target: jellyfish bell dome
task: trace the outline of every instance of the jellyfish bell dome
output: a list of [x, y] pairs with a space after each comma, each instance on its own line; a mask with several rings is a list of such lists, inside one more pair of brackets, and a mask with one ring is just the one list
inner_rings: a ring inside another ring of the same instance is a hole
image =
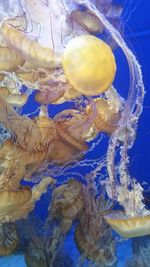
[[109, 89], [114, 80], [116, 72], [116, 67], [115, 58], [111, 49], [105, 42], [101, 40], [96, 37], [89, 35], [83, 35], [74, 38], [68, 43], [64, 52], [62, 59], [62, 63], [64, 71], [69, 83], [73, 86], [74, 89], [80, 92], [84, 95], [90, 96], [91, 95], [97, 95], [103, 93]]
[[[32, 194], [31, 190], [28, 188], [23, 188], [16, 191], [1, 191], [0, 196], [0, 217], [1, 219], [5, 218], [4, 219], [10, 216], [11, 216], [12, 220], [15, 220], [21, 217], [22, 217], [23, 213], [20, 208], [25, 204], [30, 201]], [[18, 215], [17, 212], [16, 212], [18, 209]], [[26, 212], [25, 215], [26, 217]], [[9, 219], [10, 221], [10, 218]]]
[[131, 238], [143, 236], [148, 235], [150, 234], [150, 214], [145, 215], [143, 216], [139, 216], [129, 217], [125, 215], [121, 212], [118, 212], [114, 214], [107, 214], [105, 217], [106, 222], [119, 234], [125, 238]]

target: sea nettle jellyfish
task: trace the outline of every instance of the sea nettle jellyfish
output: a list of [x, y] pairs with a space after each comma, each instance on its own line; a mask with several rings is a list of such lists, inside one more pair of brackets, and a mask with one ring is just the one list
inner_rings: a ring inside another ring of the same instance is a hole
[[18, 236], [16, 228], [14, 223], [7, 222], [7, 223], [2, 224], [1, 222], [0, 227], [0, 256], [5, 256], [10, 254], [17, 248], [18, 242]]
[[[111, 266], [115, 263], [116, 259], [115, 252], [115, 240], [113, 239], [111, 227], [105, 222], [104, 218], [104, 214], [110, 210], [112, 203], [108, 200], [106, 200], [105, 195], [103, 191], [99, 192], [95, 183], [96, 182], [94, 173], [89, 174], [85, 177], [87, 184], [82, 184], [82, 197], [83, 207], [82, 212], [79, 213], [78, 218], [79, 223], [78, 224], [75, 231], [75, 242], [83, 258], [88, 258], [92, 262], [93, 262], [95, 266]], [[83, 262], [80, 264], [84, 265]], [[97, 184], [99, 184], [99, 180]]]
[[72, 178], [73, 179], [69, 179], [67, 183], [61, 185], [54, 189], [53, 193], [52, 194], [52, 200], [50, 204], [49, 210], [49, 214], [50, 222], [51, 222], [55, 225], [56, 224], [54, 232], [52, 241], [49, 249], [52, 255], [53, 255], [53, 259], [55, 259], [55, 255], [57, 251], [58, 247], [60, 247], [63, 243], [68, 233], [71, 228], [74, 221], [78, 218], [80, 213], [82, 213], [83, 209], [82, 188], [82, 183], [79, 182]]
[[[127, 166], [128, 161], [127, 150], [131, 148], [134, 142], [135, 138], [135, 132], [137, 127], [137, 123], [142, 110], [143, 99], [145, 94], [142, 76], [141, 68], [136, 58], [132, 52], [128, 47], [124, 41], [121, 35], [112, 25], [101, 12], [101, 11], [97, 9], [93, 3], [88, 0], [80, 0], [75, 2], [79, 3], [87, 8], [96, 16], [99, 18], [104, 27], [108, 30], [119, 47], [121, 48], [127, 59], [128, 64], [130, 72], [130, 86], [128, 96], [124, 108], [121, 113], [121, 118], [118, 123], [118, 126], [111, 136], [107, 153], [107, 166], [108, 170], [109, 178], [107, 185], [107, 192], [110, 198], [119, 201], [123, 198], [124, 192], [129, 192], [131, 198], [124, 199], [124, 204], [121, 200], [125, 209], [125, 216], [115, 211], [113, 216], [107, 217], [107, 222], [114, 227], [115, 231], [116, 230], [124, 236], [130, 237], [148, 234], [150, 229], [149, 228], [150, 220], [146, 210], [143, 206], [142, 197], [142, 191], [140, 186], [138, 183], [133, 185], [131, 177], [128, 175]], [[120, 151], [119, 175], [120, 187], [116, 181], [115, 162], [116, 150], [118, 147], [118, 136], [123, 132], [121, 131], [125, 131], [125, 137], [119, 147]], [[139, 202], [140, 206], [136, 206], [133, 213], [133, 208], [129, 209], [130, 205], [132, 208], [133, 198], [136, 187], [138, 191], [137, 192], [136, 197]], [[129, 191], [129, 185], [131, 185], [131, 189]], [[128, 202], [128, 206], [127, 208], [126, 202]]]
[[[23, 228], [20, 224], [19, 231], [20, 233], [24, 232], [25, 239], [27, 239], [28, 240], [25, 248], [25, 262], [27, 267], [42, 267], [57, 266], [62, 267], [60, 266], [71, 267], [72, 265], [72, 260], [62, 247], [56, 253], [54, 261], [52, 261], [53, 257], [53, 254], [51, 254], [50, 249], [54, 237], [55, 237], [54, 233], [55, 229], [53, 231], [53, 225], [42, 220], [36, 216], [36, 217], [31, 216], [33, 217], [29, 217], [29, 219], [24, 222], [24, 226]], [[25, 240], [23, 238], [22, 242], [23, 244]]]
[[[86, 151], [87, 147], [85, 141], [84, 131], [89, 134], [94, 122], [97, 129], [102, 121], [106, 123], [105, 128], [101, 130], [111, 135], [107, 155], [107, 166], [109, 178], [106, 185], [107, 192], [109, 197], [114, 200], [120, 202], [125, 210], [124, 215], [116, 212], [106, 218], [107, 222], [122, 235], [131, 237], [149, 233], [150, 216], [143, 206], [142, 190], [140, 185], [134, 182], [129, 175], [127, 169], [128, 157], [127, 150], [131, 148], [134, 142], [138, 119], [142, 111], [142, 107], [144, 95], [144, 88], [140, 66], [131, 50], [127, 46], [118, 30], [111, 24], [111, 20], [107, 19], [109, 17], [112, 1], [93, 1], [86, 0], [58, 1], [33, 1], [27, 0], [22, 2], [21, 8], [26, 16], [18, 16], [4, 20], [1, 27], [1, 33], [5, 49], [6, 61], [3, 68], [3, 64], [1, 71], [8, 72], [17, 71], [27, 75], [31, 72], [37, 77], [34, 77], [32, 87], [42, 91], [57, 81], [58, 90], [57, 94], [41, 94], [36, 96], [39, 102], [46, 104], [45, 99], [50, 97], [50, 103], [59, 101], [64, 96], [68, 89], [67, 85], [80, 95], [90, 96], [104, 94], [107, 98], [100, 100], [103, 107], [104, 113], [98, 107], [98, 117], [96, 114], [94, 106], [89, 120], [85, 117], [79, 121], [73, 119], [61, 121], [57, 120], [55, 123], [51, 120], [40, 118], [34, 121], [25, 116], [20, 119], [19, 115], [14, 111], [3, 97], [0, 97], [0, 116], [2, 124], [13, 133], [15, 144], [23, 149], [25, 149], [34, 156], [35, 149], [43, 153], [50, 143], [51, 145], [56, 132], [59, 140], [57, 144], [57, 152], [60, 150], [59, 143], [65, 152], [66, 145], [79, 152]], [[114, 56], [112, 51], [108, 44], [89, 34], [88, 27], [93, 28], [98, 21], [108, 31], [117, 45], [123, 50], [128, 62], [130, 73], [130, 84], [129, 93], [127, 99], [124, 103], [122, 108], [117, 111], [113, 109], [111, 113], [104, 114], [108, 111], [109, 101], [106, 94], [109, 90], [114, 80], [116, 71], [116, 65]], [[78, 8], [78, 5], [82, 5], [89, 11], [95, 24], [83, 26], [88, 23], [80, 20], [77, 16], [73, 24], [70, 23], [69, 15]], [[116, 151], [120, 150], [120, 160], [118, 164], [118, 174], [115, 167]], [[41, 74], [47, 82], [46, 84], [42, 82], [36, 83], [41, 76], [37, 74]], [[135, 192], [137, 191], [135, 205], [133, 210], [133, 200]], [[72, 156], [72, 150], [68, 150], [66, 158]], [[57, 157], [58, 153], [55, 153], [54, 158], [63, 158], [62, 154]], [[128, 192], [128, 199], [124, 198], [124, 192]], [[63, 84], [63, 80], [67, 89], [63, 92]], [[11, 170], [5, 166], [6, 173]], [[20, 190], [14, 193], [19, 196]], [[64, 73], [60, 78], [60, 70]], [[20, 172], [24, 172], [23, 168], [19, 168]], [[48, 157], [53, 159], [53, 153]], [[9, 182], [11, 176], [7, 175]], [[12, 58], [11, 56], [12, 50], [14, 53]], [[50, 127], [44, 127], [48, 123]], [[4, 183], [4, 172], [2, 181]], [[32, 75], [28, 78], [32, 80]], [[24, 189], [24, 193], [29, 189]], [[2, 46], [0, 52], [3, 52]], [[58, 88], [60, 84], [62, 88]], [[32, 163], [30, 167], [32, 169]]]

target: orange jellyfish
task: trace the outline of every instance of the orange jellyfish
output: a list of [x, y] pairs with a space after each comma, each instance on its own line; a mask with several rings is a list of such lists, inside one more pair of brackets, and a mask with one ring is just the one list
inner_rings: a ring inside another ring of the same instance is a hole
[[16, 27], [16, 22], [15, 18], [10, 20], [6, 20], [3, 24], [1, 29], [1, 33], [4, 40], [6, 44], [16, 52], [19, 56], [23, 57], [23, 59], [28, 61], [35, 66], [43, 68], [54, 67], [60, 65], [60, 56], [53, 53], [53, 50], [48, 47], [44, 47], [34, 40], [33, 40], [27, 36], [25, 34], [22, 28]]
[[138, 216], [128, 217], [122, 212], [116, 212], [114, 215], [112, 214], [105, 216], [105, 219], [108, 224], [119, 234], [125, 238], [131, 238], [143, 236], [148, 235], [150, 234], [150, 215], [148, 215], [142, 216], [144, 215]]
[[[139, 236], [149, 235], [150, 233], [150, 216], [149, 212], [146, 208], [145, 209], [143, 193], [142, 195], [143, 190], [140, 184], [134, 180], [132, 186], [130, 190], [126, 187], [123, 184], [118, 186], [117, 192], [118, 200], [121, 206], [123, 206], [124, 210], [120, 211], [120, 210], [113, 211], [104, 216], [106, 221], [117, 233], [126, 238], [138, 237]], [[130, 178], [129, 176], [128, 179]]]
[[13, 108], [1, 97], [0, 98], [0, 103], [1, 105], [0, 110], [0, 114], [1, 122], [4, 126], [5, 128], [9, 129], [11, 133], [15, 136], [15, 143], [22, 147], [23, 148], [29, 151], [44, 151], [51, 142], [51, 141], [55, 136], [55, 127], [54, 122], [41, 112], [38, 118], [34, 120], [32, 120], [26, 116], [19, 116]]
[[120, 118], [120, 113], [115, 111], [109, 104], [107, 100], [102, 98], [100, 98], [95, 100], [97, 112], [97, 115], [94, 121], [95, 128], [96, 128], [98, 132], [103, 132], [110, 135], [111, 134], [117, 129], [118, 122]]
[[115, 249], [115, 240], [113, 239], [111, 227], [108, 226], [103, 217], [104, 214], [108, 212], [109, 208], [109, 201], [106, 200], [103, 193], [96, 197], [96, 190], [94, 186], [94, 175], [85, 178], [87, 183], [88, 184], [82, 185], [82, 192], [83, 208], [82, 212], [78, 215], [79, 223], [76, 228], [75, 233], [75, 241], [78, 248], [82, 256], [87, 258], [93, 262], [97, 266], [106, 265], [111, 265], [116, 262]]
[[82, 184], [74, 179], [69, 179], [68, 182], [55, 188], [52, 194], [52, 202], [50, 203], [49, 214], [50, 220], [54, 223], [56, 218], [57, 220], [57, 227], [55, 230], [54, 234], [50, 248], [50, 251], [54, 258], [57, 250], [58, 244], [62, 243], [71, 227], [74, 220], [76, 220], [79, 216], [83, 209], [82, 188]]
[[72, 22], [76, 22], [78, 24], [90, 33], [98, 33], [102, 31], [103, 30], [103, 26], [98, 18], [91, 13], [87, 10], [83, 11], [77, 10], [73, 10], [70, 15], [69, 18]]
[[80, 147], [83, 147], [83, 150], [87, 150], [86, 149], [85, 141], [93, 137], [94, 133], [93, 124], [97, 114], [96, 106], [95, 102], [91, 99], [90, 100], [90, 105], [89, 103], [90, 111], [89, 113], [86, 109], [80, 111], [78, 110], [66, 110], [56, 115], [57, 116], [53, 119], [56, 121], [56, 128], [58, 131], [59, 136], [60, 134], [60, 138], [64, 139], [65, 142], [69, 142], [69, 137], [72, 144], [72, 146], [77, 146], [80, 150]]
[[83, 209], [82, 189], [82, 184], [74, 179], [69, 179], [67, 183], [68, 184], [64, 184], [58, 187], [53, 191], [52, 198], [51, 214], [52, 216], [64, 219], [67, 219], [72, 221], [76, 219], [82, 211]]
[[101, 266], [101, 264], [104, 264], [104, 266], [109, 266], [113, 265], [116, 261], [115, 250], [115, 241], [113, 241], [111, 230], [108, 226], [103, 220], [100, 216], [96, 215], [93, 219], [85, 213], [80, 217], [80, 222], [75, 231], [75, 242], [79, 251], [81, 251], [80, 252], [82, 256], [87, 258], [98, 266]]
[[80, 92], [84, 95], [97, 95], [103, 93], [109, 89], [114, 80], [116, 71], [116, 65], [114, 56], [112, 51], [110, 47], [106, 43], [99, 39], [93, 36], [89, 35], [83, 35], [72, 39], [67, 45], [62, 58], [62, 63], [65, 75], [68, 80], [68, 82], [72, 85], [74, 89]]

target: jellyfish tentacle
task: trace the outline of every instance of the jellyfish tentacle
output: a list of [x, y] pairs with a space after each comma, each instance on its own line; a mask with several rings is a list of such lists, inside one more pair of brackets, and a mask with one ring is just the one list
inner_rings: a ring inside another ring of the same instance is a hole
[[14, 137], [15, 143], [22, 147], [22, 148], [26, 149], [30, 151], [39, 151], [47, 149], [53, 138], [55, 138], [55, 126], [52, 120], [48, 119], [45, 115], [38, 118], [35, 122], [26, 116], [19, 116], [13, 108], [6, 102], [4, 98], [0, 97], [0, 120], [4, 127], [10, 130], [10, 131]]
[[[135, 132], [140, 114], [141, 114], [142, 110], [143, 101], [145, 93], [142, 75], [141, 68], [134, 54], [128, 47], [123, 39], [121, 35], [111, 24], [99, 10], [88, 0], [80, 0], [76, 2], [84, 5], [99, 18], [101, 22], [104, 26], [109, 31], [113, 38], [122, 50], [126, 57], [129, 65], [130, 75], [130, 86], [127, 100], [123, 111], [122, 112], [121, 117], [118, 128], [116, 130], [112, 135], [110, 139], [107, 154], [108, 167], [109, 179], [113, 192], [114, 190], [115, 171], [114, 166], [116, 148], [118, 144], [118, 140], [117, 136], [119, 135], [122, 130], [126, 128], [130, 130], [127, 135], [128, 143], [126, 147], [131, 148], [134, 142], [135, 136]], [[121, 160], [122, 164], [124, 164], [124, 170], [126, 169], [126, 165], [128, 160], [126, 156], [126, 152], [125, 144], [122, 145]], [[120, 175], [123, 176], [124, 174]], [[114, 194], [114, 192], [111, 193]]]

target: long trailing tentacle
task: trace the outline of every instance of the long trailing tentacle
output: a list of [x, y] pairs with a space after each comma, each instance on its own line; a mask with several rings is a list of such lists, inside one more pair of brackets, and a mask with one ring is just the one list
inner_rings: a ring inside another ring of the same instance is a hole
[[114, 192], [115, 170], [114, 163], [115, 159], [116, 149], [118, 145], [118, 135], [123, 131], [121, 130], [127, 129], [126, 134], [126, 139], [123, 143], [120, 149], [121, 158], [120, 163], [121, 161], [120, 168], [120, 180], [123, 179], [124, 175], [126, 171], [127, 164], [128, 162], [127, 149], [132, 147], [135, 139], [135, 134], [139, 117], [140, 117], [142, 111], [143, 103], [145, 92], [141, 68], [134, 54], [126, 44], [121, 35], [111, 24], [99, 10], [88, 0], [76, 0], [74, 1], [85, 6], [98, 17], [105, 28], [109, 31], [111, 35], [118, 45], [122, 50], [126, 57], [128, 62], [130, 73], [130, 84], [128, 96], [121, 118], [118, 124], [118, 128], [116, 130], [112, 135], [110, 139], [107, 154], [107, 162], [108, 162], [107, 166], [109, 175], [109, 179], [111, 190], [110, 196], [115, 198]]

